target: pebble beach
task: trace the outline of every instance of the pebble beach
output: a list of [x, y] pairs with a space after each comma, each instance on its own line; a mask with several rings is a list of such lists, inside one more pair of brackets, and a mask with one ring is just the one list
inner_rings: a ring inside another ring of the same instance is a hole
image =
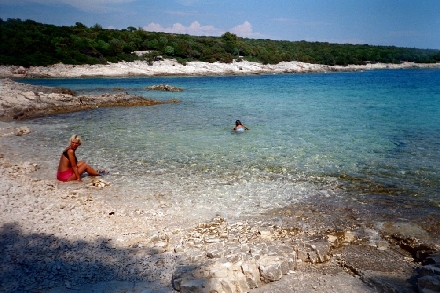
[[[317, 206], [313, 205], [313, 198], [298, 205], [270, 212], [263, 217], [238, 219], [232, 222], [220, 216], [210, 219], [188, 220], [184, 214], [167, 214], [167, 203], [159, 198], [154, 212], [146, 212], [127, 205], [114, 205], [104, 200], [105, 194], [113, 191], [114, 185], [105, 177], [85, 177], [82, 183], [64, 183], [35, 176], [42, 169], [39, 161], [22, 161], [18, 151], [3, 144], [2, 139], [28, 135], [36, 126], [29, 120], [25, 127], [16, 127], [11, 119], [11, 111], [14, 107], [29, 108], [43, 99], [54, 100], [73, 109], [69, 93], [51, 92], [14, 82], [8, 78], [58, 78], [191, 75], [232, 75], [298, 73], [417, 68], [440, 68], [440, 64], [371, 64], [363, 66], [334, 67], [295, 62], [266, 65], [244, 61], [229, 64], [193, 62], [183, 65], [173, 60], [164, 60], [150, 65], [145, 62], [123, 62], [105, 65], [78, 66], [59, 64], [47, 67], [34, 67], [0, 66], [1, 85], [0, 100], [0, 113], [3, 117], [0, 127], [0, 248], [3, 252], [0, 257], [0, 291], [5, 292], [288, 292], [438, 292], [440, 257], [438, 218], [426, 216], [426, 227], [408, 223], [385, 225], [374, 230], [359, 225], [359, 219], [369, 215], [360, 213], [355, 207], [333, 211], [348, 218], [346, 214], [351, 213], [351, 221], [336, 224], [341, 228], [334, 230], [335, 223], [325, 222], [325, 211], [338, 206], [330, 200]], [[276, 220], [281, 213], [287, 219], [281, 226]], [[307, 228], [300, 227], [295, 223], [299, 220], [307, 222]]]

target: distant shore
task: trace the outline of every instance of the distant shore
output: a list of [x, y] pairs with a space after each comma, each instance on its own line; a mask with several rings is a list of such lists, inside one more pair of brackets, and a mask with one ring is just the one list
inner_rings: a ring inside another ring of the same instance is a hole
[[162, 61], [157, 61], [151, 64], [145, 61], [109, 63], [104, 65], [68, 65], [59, 63], [49, 66], [33, 66], [26, 68], [19, 66], [0, 66], [0, 78], [76, 78], [99, 77], [118, 77], [141, 76], [208, 76], [231, 75], [277, 74], [294, 73], [335, 72], [344, 72], [387, 69], [436, 68], [440, 68], [440, 63], [423, 64], [410, 62], [405, 62], [398, 64], [377, 63], [364, 65], [332, 66], [299, 62], [281, 62], [277, 64], [264, 64], [255, 62], [241, 61], [235, 61], [231, 63], [226, 63], [189, 62], [184, 65], [179, 63], [173, 59], [166, 59]]

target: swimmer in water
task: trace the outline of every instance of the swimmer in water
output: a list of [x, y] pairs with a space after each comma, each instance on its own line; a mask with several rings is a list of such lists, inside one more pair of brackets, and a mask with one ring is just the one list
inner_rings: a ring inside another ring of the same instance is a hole
[[246, 130], [250, 130], [247, 127], [242, 124], [240, 120], [236, 120], [235, 123], [235, 127], [233, 129], [234, 131], [239, 132], [244, 132]]

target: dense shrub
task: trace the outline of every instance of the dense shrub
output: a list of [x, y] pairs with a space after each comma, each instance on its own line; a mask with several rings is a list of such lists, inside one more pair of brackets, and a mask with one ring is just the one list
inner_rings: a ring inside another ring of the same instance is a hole
[[[172, 34], [144, 31], [131, 26], [124, 30], [104, 29], [98, 23], [89, 28], [79, 22], [72, 26], [57, 26], [39, 23], [31, 20], [9, 19], [5, 21], [0, 18], [0, 64], [29, 66], [48, 65], [61, 62], [67, 64], [103, 64], [107, 62], [130, 61], [140, 59], [152, 62], [155, 56], [160, 55], [175, 58], [180, 63], [185, 64], [190, 61], [197, 60], [208, 62], [220, 62], [229, 63], [236, 59], [242, 59], [270, 64], [274, 64], [284, 61], [298, 61], [331, 65], [365, 64], [369, 62], [398, 63], [405, 61], [424, 63], [440, 62], [440, 50], [408, 48], [399, 48], [392, 46], [382, 46], [339, 44], [332, 44], [323, 42], [289, 41], [282, 41], [240, 38], [228, 31], [220, 37], [202, 37], [179, 34]], [[149, 51], [145, 56], [136, 56], [132, 51]]]

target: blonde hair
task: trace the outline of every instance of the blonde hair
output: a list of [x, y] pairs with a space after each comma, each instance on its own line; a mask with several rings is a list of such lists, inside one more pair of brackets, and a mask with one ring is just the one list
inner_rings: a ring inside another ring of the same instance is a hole
[[79, 143], [81, 144], [82, 142], [81, 136], [76, 134], [75, 134], [71, 136], [69, 141], [70, 143], [74, 140], [75, 140]]

